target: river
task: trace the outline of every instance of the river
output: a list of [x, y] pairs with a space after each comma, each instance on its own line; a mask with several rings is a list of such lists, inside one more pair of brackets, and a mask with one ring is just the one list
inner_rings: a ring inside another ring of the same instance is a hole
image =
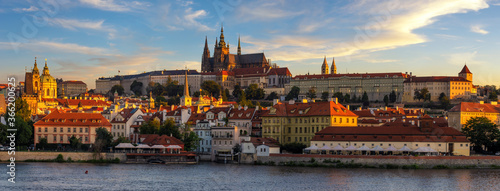
[[[500, 169], [446, 169], [440, 170], [422, 169], [414, 170], [392, 169], [345, 169], [302, 167], [266, 166], [240, 165], [229, 165], [210, 163], [203, 163], [196, 165], [111, 164], [59, 163], [16, 163], [16, 184], [7, 181], [8, 175], [4, 172], [3, 179], [0, 184], [1, 190], [298, 190], [451, 190], [500, 190]], [[7, 167], [2, 168], [7, 172]]]

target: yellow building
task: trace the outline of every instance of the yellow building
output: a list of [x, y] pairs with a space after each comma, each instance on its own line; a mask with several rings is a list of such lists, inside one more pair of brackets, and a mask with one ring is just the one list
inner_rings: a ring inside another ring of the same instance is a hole
[[310, 102], [304, 101], [301, 103], [290, 101], [291, 102], [278, 103], [270, 108], [268, 113], [262, 116], [262, 137], [275, 139], [282, 144], [285, 143], [299, 142], [308, 145], [316, 132], [320, 131], [329, 126], [342, 126], [357, 127], [357, 116], [347, 108], [343, 106], [336, 101], [322, 102]]
[[451, 127], [443, 126], [443, 124], [437, 124], [432, 121], [434, 120], [427, 115], [422, 118], [417, 120], [416, 119], [400, 120], [396, 122], [388, 123], [380, 127], [328, 127], [316, 134], [311, 141], [311, 145], [317, 146], [319, 148], [325, 147], [334, 148], [342, 147], [343, 149], [350, 148], [350, 152], [361, 154], [367, 154], [376, 149], [381, 150], [390, 150], [394, 152], [404, 149], [408, 151], [414, 151], [420, 149], [429, 148], [441, 154], [452, 155], [457, 155], [470, 156], [470, 142], [465, 135]]
[[45, 60], [45, 67], [44, 67], [42, 76], [40, 78], [40, 84], [39, 93], [41, 93], [41, 97], [44, 98], [57, 98], [57, 83], [55, 79], [55, 78], [50, 75], [48, 66], [47, 65], [47, 60]]
[[482, 101], [478, 103], [470, 102], [462, 102], [454, 107], [448, 111], [448, 122], [450, 126], [458, 130], [461, 130], [463, 125], [472, 117], [486, 117], [494, 123], [500, 126], [500, 107], [497, 102], [485, 103]]
[[448, 98], [453, 99], [472, 99], [476, 95], [477, 91], [473, 83], [472, 73], [471, 73], [466, 65], [465, 65], [461, 71], [458, 76], [440, 76], [420, 77], [412, 76], [407, 79], [404, 83], [404, 87], [403, 102], [413, 102], [424, 101], [422, 100], [415, 100], [414, 98], [416, 90], [421, 90], [427, 88], [431, 96], [431, 101], [435, 102], [439, 101], [439, 97], [441, 93], [444, 93]]

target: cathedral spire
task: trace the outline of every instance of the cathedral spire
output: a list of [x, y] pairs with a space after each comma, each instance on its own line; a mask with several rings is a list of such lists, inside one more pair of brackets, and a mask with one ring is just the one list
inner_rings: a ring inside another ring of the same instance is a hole
[[32, 70], [32, 74], [39, 74], [39, 71], [37, 66], [37, 62], [36, 61], [37, 57], [35, 57], [35, 61], [34, 66]]
[[189, 94], [188, 80], [188, 76], [187, 75], [188, 71], [186, 68], [185, 72], [185, 76], [184, 91], [184, 97], [190, 97]]
[[45, 59], [45, 65], [43, 71], [43, 75], [50, 75], [48, 66], [47, 65], [47, 59]]
[[240, 40], [240, 35], [238, 38], [238, 42], [237, 55], [241, 55], [241, 51]]
[[219, 47], [225, 47], [226, 43], [225, 45], [223, 30], [223, 26], [221, 24], [221, 32], [220, 36], [219, 40], [220, 38]]
[[326, 55], [324, 58], [324, 61], [321, 67], [321, 74], [329, 74], [329, 70], [326, 58]]
[[331, 69], [331, 74], [336, 74], [337, 72], [337, 68], [335, 63], [335, 59], [333, 57]]
[[216, 36], [215, 46], [217, 49], [218, 45], [218, 40]]
[[208, 46], [207, 37], [206, 35], [205, 41], [204, 52], [203, 51], [204, 56], [203, 54], [204, 58], [205, 56], [209, 57], [210, 53]]

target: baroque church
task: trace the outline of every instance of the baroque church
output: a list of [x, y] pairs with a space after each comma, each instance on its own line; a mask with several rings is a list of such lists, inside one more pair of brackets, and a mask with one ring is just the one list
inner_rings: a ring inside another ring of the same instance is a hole
[[241, 54], [240, 38], [238, 38], [238, 43], [237, 54], [230, 54], [229, 49], [229, 44], [225, 42], [223, 31], [223, 27], [221, 27], [221, 33], [219, 39], [216, 38], [213, 57], [210, 57], [210, 51], [208, 47], [207, 38], [205, 40], [205, 44], [203, 53], [202, 58], [202, 66], [201, 68], [202, 72], [207, 72], [230, 71], [236, 68], [250, 68], [265, 67], [269, 67], [269, 63], [264, 54], [265, 53]]
[[28, 95], [36, 95], [41, 98], [57, 98], [57, 84], [55, 78], [50, 75], [49, 69], [47, 65], [47, 60], [45, 60], [45, 65], [41, 77], [37, 66], [36, 57], [34, 66], [31, 72], [26, 72], [25, 77], [25, 93]]

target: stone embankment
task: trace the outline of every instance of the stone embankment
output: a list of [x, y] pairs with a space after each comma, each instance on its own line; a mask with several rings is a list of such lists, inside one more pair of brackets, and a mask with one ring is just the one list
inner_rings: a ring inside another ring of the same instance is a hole
[[[95, 154], [90, 152], [34, 152], [20, 151], [16, 151], [14, 156], [8, 155], [7, 151], [0, 154], [0, 159], [3, 163], [10, 159], [11, 156], [15, 157], [15, 162], [30, 161], [35, 161], [52, 160], [56, 158], [60, 154], [63, 156], [64, 160], [68, 160], [69, 157], [73, 161], [86, 161], [90, 160], [99, 159], [99, 157], [95, 157]], [[105, 160], [112, 160], [118, 158], [122, 162], [126, 162], [126, 155], [123, 153], [101, 153], [101, 158]]]

